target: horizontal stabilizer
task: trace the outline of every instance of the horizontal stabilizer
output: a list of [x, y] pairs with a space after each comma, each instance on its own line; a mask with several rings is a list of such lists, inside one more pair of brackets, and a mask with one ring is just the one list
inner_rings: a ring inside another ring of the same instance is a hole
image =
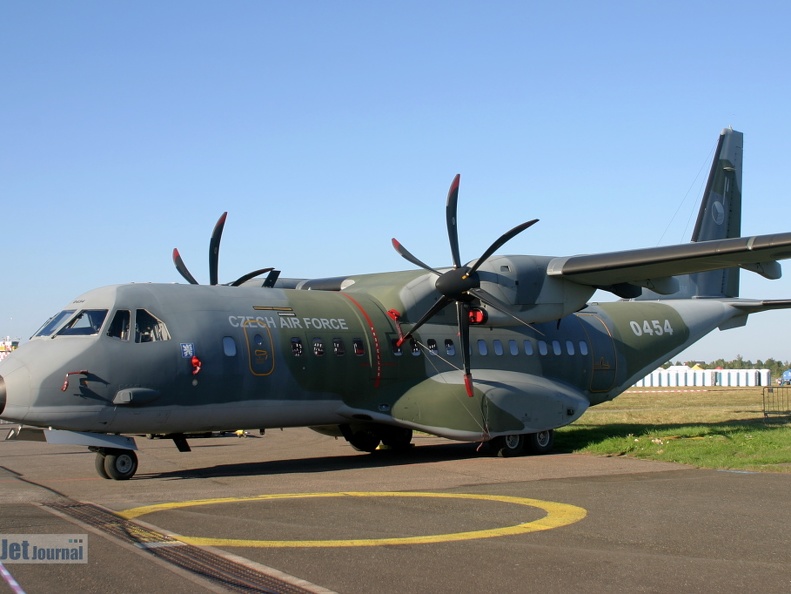
[[779, 299], [777, 300], [742, 300], [730, 303], [730, 305], [743, 311], [748, 314], [757, 313], [770, 310], [785, 309], [791, 309], [791, 299]]

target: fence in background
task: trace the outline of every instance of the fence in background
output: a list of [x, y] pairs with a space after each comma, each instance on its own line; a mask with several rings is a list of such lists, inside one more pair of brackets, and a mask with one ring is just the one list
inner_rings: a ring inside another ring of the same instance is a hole
[[763, 390], [763, 411], [765, 418], [771, 414], [786, 415], [791, 414], [791, 386], [778, 386], [776, 387], [765, 387]]

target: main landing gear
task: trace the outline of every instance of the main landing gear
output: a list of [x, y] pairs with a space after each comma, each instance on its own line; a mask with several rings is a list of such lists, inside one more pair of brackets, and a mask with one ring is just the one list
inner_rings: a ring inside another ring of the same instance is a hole
[[343, 435], [352, 447], [357, 450], [370, 453], [376, 451], [380, 444], [391, 450], [400, 451], [405, 451], [410, 448], [413, 435], [412, 429], [382, 425], [358, 426], [342, 425], [340, 429]]
[[552, 449], [554, 442], [554, 430], [547, 430], [536, 433], [526, 434], [518, 434], [496, 437], [489, 442], [490, 446], [497, 455], [503, 457], [512, 457], [521, 456], [526, 454], [539, 455], [549, 453]]
[[96, 452], [95, 467], [98, 474], [105, 479], [122, 480], [129, 480], [135, 473], [138, 466], [138, 459], [136, 453], [132, 450], [108, 448], [91, 448], [91, 450]]

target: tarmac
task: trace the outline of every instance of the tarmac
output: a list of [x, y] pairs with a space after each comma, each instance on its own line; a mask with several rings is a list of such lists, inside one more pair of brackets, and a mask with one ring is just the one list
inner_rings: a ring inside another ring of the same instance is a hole
[[410, 452], [359, 453], [344, 442], [303, 429], [288, 429], [244, 438], [231, 437], [191, 440], [192, 452], [180, 454], [171, 441], [138, 438], [140, 466], [133, 480], [115, 481], [100, 478], [94, 470], [94, 455], [85, 448], [33, 442], [0, 441], [0, 536], [23, 534], [86, 534], [88, 563], [34, 564], [5, 561], [0, 592], [297, 592], [382, 593], [513, 591], [659, 592], [676, 591], [737, 592], [791, 592], [791, 505], [791, 475], [702, 470], [673, 464], [572, 454], [500, 459], [477, 451], [475, 446], [418, 435]]

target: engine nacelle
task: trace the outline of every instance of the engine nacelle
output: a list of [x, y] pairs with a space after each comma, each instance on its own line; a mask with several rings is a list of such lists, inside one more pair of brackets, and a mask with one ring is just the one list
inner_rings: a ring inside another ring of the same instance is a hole
[[[512, 313], [526, 323], [537, 323], [558, 320], [583, 308], [595, 291], [593, 287], [582, 285], [557, 277], [546, 276], [546, 268], [553, 257], [527, 256], [493, 256], [478, 269], [482, 288], [512, 307]], [[435, 288], [436, 274], [426, 273], [406, 284], [397, 295], [404, 306], [407, 319], [411, 322], [428, 310], [440, 296]], [[507, 314], [482, 304], [476, 305], [487, 312], [487, 318], [483, 325], [495, 327], [513, 325], [516, 321]], [[436, 323], [456, 324], [454, 308], [446, 308], [435, 316]]]

